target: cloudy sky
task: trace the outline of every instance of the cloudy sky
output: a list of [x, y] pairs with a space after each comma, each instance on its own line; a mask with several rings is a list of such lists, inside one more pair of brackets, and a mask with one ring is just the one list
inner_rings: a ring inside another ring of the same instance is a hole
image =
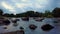
[[60, 0], [0, 0], [0, 9], [4, 9], [2, 10], [6, 13], [15, 13], [13, 14], [25, 12], [29, 10], [32, 10], [40, 12], [44, 12], [46, 10], [52, 10], [56, 7], [60, 7]]

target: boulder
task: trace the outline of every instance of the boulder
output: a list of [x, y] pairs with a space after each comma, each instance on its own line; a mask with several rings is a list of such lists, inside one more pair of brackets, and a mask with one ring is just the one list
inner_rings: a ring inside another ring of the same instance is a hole
[[35, 21], [40, 21], [44, 20], [44, 18], [36, 18]]
[[27, 17], [23, 17], [22, 20], [25, 21], [29, 21], [29, 18]]
[[25, 34], [24, 30], [20, 30], [20, 32], [19, 30], [20, 34]]
[[10, 21], [8, 20], [4, 20], [3, 23], [5, 25], [9, 25], [10, 23]]
[[54, 28], [53, 26], [49, 24], [46, 24], [44, 25], [40, 28], [44, 31], [49, 31]]
[[34, 30], [38, 27], [33, 24], [31, 24], [30, 26], [29, 24], [29, 28], [32, 30]]

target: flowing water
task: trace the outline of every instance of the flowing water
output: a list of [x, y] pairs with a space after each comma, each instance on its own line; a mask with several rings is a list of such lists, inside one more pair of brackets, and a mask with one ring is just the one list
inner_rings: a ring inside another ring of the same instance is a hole
[[[0, 33], [10, 32], [20, 30], [19, 27], [23, 26], [22, 27], [24, 28], [25, 34], [60, 34], [60, 24], [59, 26], [60, 23], [58, 24], [53, 23], [53, 18], [46, 18], [42, 21], [41, 22], [37, 21], [36, 22], [33, 18], [29, 18], [29, 21], [24, 21], [20, 19], [22, 18], [17, 18], [21, 20], [19, 21], [17, 21], [18, 26], [13, 26], [13, 23], [11, 22], [10, 25], [6, 26], [0, 26]], [[49, 24], [55, 27], [49, 31], [43, 31], [41, 28], [42, 24], [43, 26], [45, 24]], [[37, 26], [36, 30], [32, 31], [33, 30], [29, 29], [29, 25], [32, 24], [33, 24]], [[7, 29], [3, 29], [3, 27], [7, 27]], [[12, 21], [10, 19], [8, 20]]]

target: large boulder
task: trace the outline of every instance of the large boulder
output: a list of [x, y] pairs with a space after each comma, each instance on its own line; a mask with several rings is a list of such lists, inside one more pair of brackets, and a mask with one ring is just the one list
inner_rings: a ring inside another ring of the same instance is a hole
[[5, 25], [9, 25], [10, 23], [10, 21], [8, 20], [4, 20], [3, 23]]
[[46, 24], [44, 25], [40, 28], [44, 31], [49, 31], [54, 28], [52, 25]]
[[30, 26], [29, 24], [29, 28], [32, 30], [34, 30], [38, 27], [36, 25], [32, 24]]

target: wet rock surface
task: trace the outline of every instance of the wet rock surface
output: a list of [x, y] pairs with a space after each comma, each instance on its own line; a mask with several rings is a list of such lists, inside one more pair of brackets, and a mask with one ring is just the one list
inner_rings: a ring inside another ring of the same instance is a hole
[[18, 26], [18, 23], [14, 23], [13, 26]]
[[25, 34], [24, 30], [17, 30], [19, 31], [10, 32], [4, 33], [0, 33], [1, 34]]
[[9, 20], [5, 20], [3, 21], [4, 25], [9, 25], [10, 23], [10, 21]]
[[0, 21], [0, 25], [9, 25], [10, 23], [11, 22], [7, 19], [2, 19], [1, 17]]
[[53, 26], [49, 24], [46, 24], [44, 25], [40, 28], [44, 31], [49, 31], [54, 28]]
[[20, 30], [20, 34], [25, 34], [24, 30]]
[[24, 20], [22, 21], [29, 21], [29, 17], [24, 17], [20, 19]]
[[32, 30], [34, 30], [38, 27], [33, 24], [31, 24], [30, 26], [29, 24], [29, 28]]
[[40, 18], [38, 18], [36, 17], [32, 18], [36, 21], [40, 21], [39, 22], [43, 20], [45, 19], [43, 18], [38, 17]]
[[34, 20], [37, 21], [42, 21], [44, 19], [36, 19], [38, 20]]
[[19, 30], [20, 34], [25, 34], [24, 29], [23, 27], [20, 27], [20, 32]]
[[13, 23], [17, 23], [17, 20], [12, 20]]

